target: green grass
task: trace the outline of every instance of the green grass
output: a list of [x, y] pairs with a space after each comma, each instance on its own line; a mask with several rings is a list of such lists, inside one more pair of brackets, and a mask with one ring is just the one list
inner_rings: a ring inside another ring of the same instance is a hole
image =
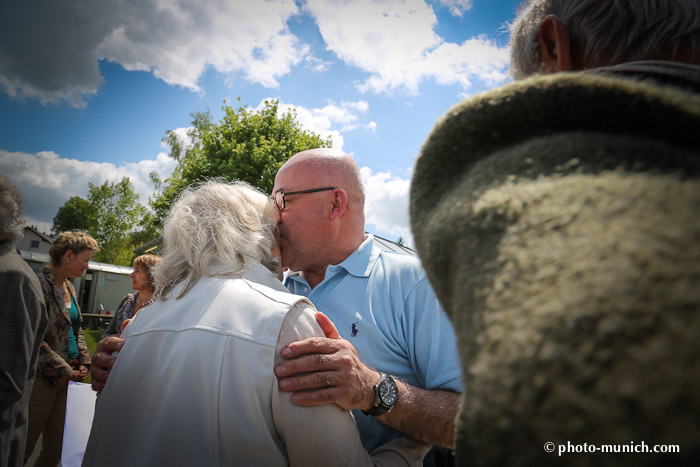
[[[99, 329], [96, 330], [84, 329], [83, 330], [84, 335], [88, 349], [89, 355], [92, 356], [96, 350], [97, 344], [101, 338], [103, 330]], [[88, 372], [88, 375], [84, 383], [91, 384], [91, 376]]]

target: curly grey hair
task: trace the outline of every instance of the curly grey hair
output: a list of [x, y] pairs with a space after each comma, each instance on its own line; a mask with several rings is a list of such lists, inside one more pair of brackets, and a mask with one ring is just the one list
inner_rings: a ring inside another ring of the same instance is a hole
[[0, 174], [0, 249], [4, 254], [23, 237], [23, 232], [24, 220], [21, 216], [23, 207], [23, 203], [19, 192], [9, 181], [3, 174]]
[[243, 181], [228, 182], [210, 181], [198, 187], [185, 189], [172, 206], [164, 224], [163, 238], [165, 247], [165, 253], [161, 262], [155, 265], [152, 272], [156, 287], [155, 294], [160, 300], [165, 300], [174, 287], [185, 280], [187, 284], [177, 298], [184, 296], [202, 277], [227, 276], [239, 273], [250, 263], [257, 261], [274, 271], [280, 265], [270, 253], [276, 242], [277, 217], [267, 195]]
[[538, 35], [540, 25], [547, 16], [554, 15], [560, 18], [566, 26], [569, 34], [577, 69], [614, 65], [624, 62], [647, 59], [687, 60], [700, 58], [700, 2], [696, 0], [527, 0], [520, 8], [515, 20], [511, 26], [511, 55], [510, 72], [515, 79], [522, 79], [538, 71], [541, 59]]

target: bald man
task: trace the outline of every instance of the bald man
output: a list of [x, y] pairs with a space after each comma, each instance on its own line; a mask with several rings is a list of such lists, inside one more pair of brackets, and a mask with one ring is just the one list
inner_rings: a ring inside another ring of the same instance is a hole
[[440, 307], [417, 258], [380, 250], [372, 236], [365, 234], [364, 204], [365, 194], [359, 169], [349, 155], [332, 149], [313, 149], [296, 154], [283, 165], [276, 177], [272, 197], [277, 207], [282, 263], [292, 271], [284, 283], [292, 293], [306, 296], [332, 319], [344, 339], [314, 338], [292, 344], [283, 350], [283, 356], [289, 359], [275, 368], [281, 391], [295, 391], [291, 401], [299, 405], [337, 404], [346, 409], [353, 409], [366, 448], [371, 450], [402, 433], [428, 443], [445, 447], [453, 447], [455, 415], [462, 386], [454, 332], [446, 316]]

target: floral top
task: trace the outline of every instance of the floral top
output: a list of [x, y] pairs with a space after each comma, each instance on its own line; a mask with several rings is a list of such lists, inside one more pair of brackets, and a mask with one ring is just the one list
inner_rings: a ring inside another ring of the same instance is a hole
[[[64, 307], [64, 291], [57, 283], [51, 271], [47, 265], [42, 270], [38, 275], [48, 316], [48, 326], [41, 345], [37, 367], [37, 375], [41, 375], [52, 384], [56, 384], [61, 380], [67, 377], [73, 369], [67, 362], [70, 332], [73, 328], [68, 310]], [[80, 365], [90, 366], [90, 359], [82, 328], [78, 325], [77, 341], [78, 351], [78, 361]], [[71, 282], [66, 280], [67, 289], [77, 307], [74, 288]], [[78, 322], [82, 323], [82, 316], [78, 308]]]
[[110, 336], [116, 335], [118, 336], [121, 332], [121, 324], [127, 319], [133, 318], [135, 305], [138, 300], [138, 292], [134, 294], [127, 294], [122, 301], [116, 311], [114, 316], [102, 336], [103, 339]]

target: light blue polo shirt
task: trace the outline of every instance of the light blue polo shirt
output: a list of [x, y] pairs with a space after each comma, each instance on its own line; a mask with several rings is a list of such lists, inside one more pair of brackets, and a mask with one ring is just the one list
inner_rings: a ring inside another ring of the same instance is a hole
[[[369, 235], [357, 250], [341, 263], [327, 268], [324, 280], [313, 289], [298, 273], [292, 273], [285, 279], [285, 286], [293, 293], [307, 297], [334, 322], [341, 336], [355, 346], [362, 361], [380, 371], [394, 376], [414, 386], [430, 390], [434, 389], [462, 391], [461, 373], [455, 334], [450, 322], [440, 306], [417, 257], [382, 250], [374, 246], [374, 237]], [[365, 415], [358, 409], [354, 413], [364, 446], [369, 451], [399, 436], [398, 432], [377, 421], [374, 417]]]

